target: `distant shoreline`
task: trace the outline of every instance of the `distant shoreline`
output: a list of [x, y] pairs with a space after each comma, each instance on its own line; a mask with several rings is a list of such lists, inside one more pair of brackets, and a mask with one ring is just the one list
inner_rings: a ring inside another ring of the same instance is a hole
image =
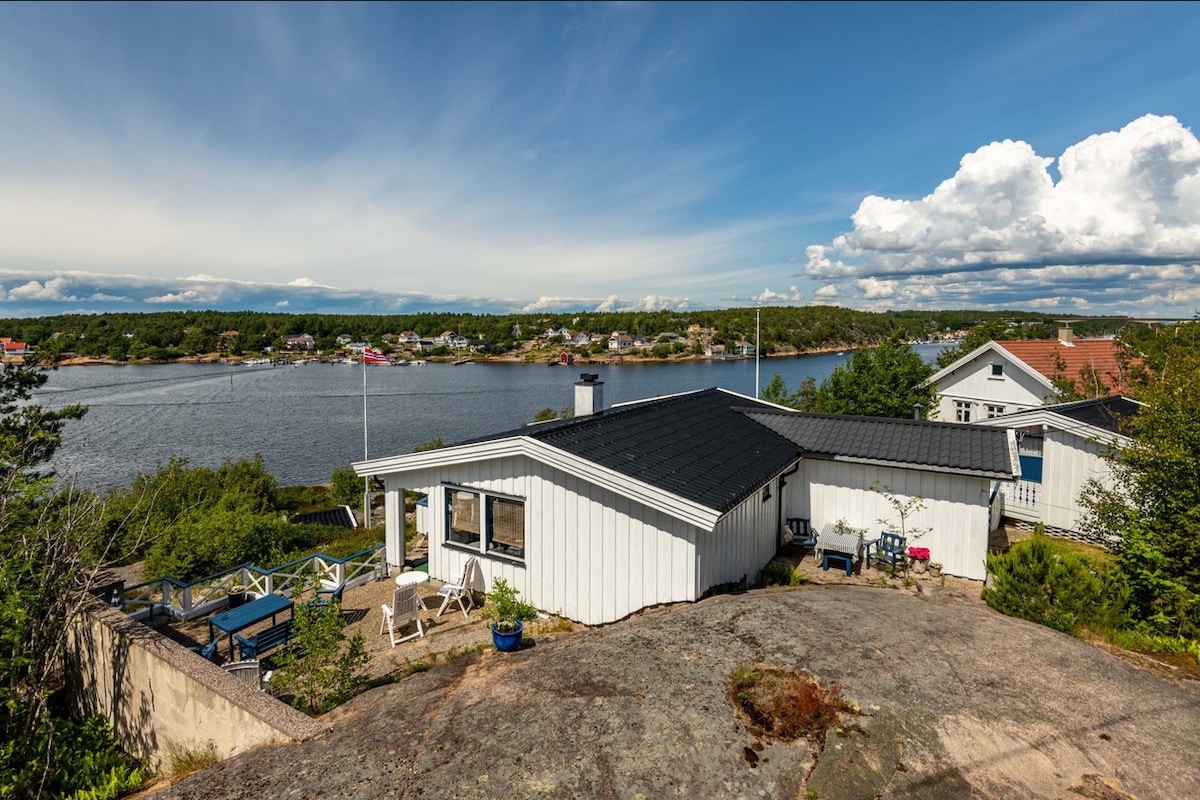
[[[155, 366], [169, 364], [193, 364], [239, 366], [246, 360], [263, 356], [249, 356], [245, 357], [209, 355], [201, 357], [193, 356], [169, 360], [152, 360], [120, 361], [104, 358], [72, 358], [56, 362], [53, 366]], [[743, 361], [754, 360], [754, 356], [716, 358], [700, 355], [690, 355], [663, 358], [635, 355], [596, 357], [576, 356], [570, 366], [607, 366], [624, 364], [708, 361]], [[492, 356], [484, 355], [423, 357], [414, 355], [408, 359], [421, 358], [433, 364], [450, 364], [462, 358], [468, 358], [475, 363], [506, 363], [538, 366], [559, 365], [552, 352], [532, 360], [527, 355], [506, 353]], [[792, 358], [813, 355], [827, 355], [854, 351], [854, 347], [825, 347], [806, 350], [791, 350], [762, 354], [760, 359]], [[290, 354], [281, 358], [279, 365], [300, 361], [310, 357]], [[940, 344], [934, 342], [920, 344]]]

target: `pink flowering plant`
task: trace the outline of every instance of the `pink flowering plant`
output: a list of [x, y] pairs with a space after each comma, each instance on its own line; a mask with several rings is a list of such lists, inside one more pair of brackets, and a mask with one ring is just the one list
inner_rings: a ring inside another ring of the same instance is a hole
[[907, 551], [910, 558], [916, 560], [928, 560], [930, 557], [930, 552], [928, 547], [922, 547], [910, 546]]

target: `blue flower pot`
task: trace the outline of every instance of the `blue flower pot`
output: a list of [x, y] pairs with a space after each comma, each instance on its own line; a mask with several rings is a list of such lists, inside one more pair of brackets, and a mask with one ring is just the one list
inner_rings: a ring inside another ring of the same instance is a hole
[[495, 624], [492, 625], [493, 641], [496, 649], [502, 652], [511, 652], [515, 651], [520, 647], [523, 634], [523, 622], [517, 620], [517, 629], [510, 633], [498, 631]]

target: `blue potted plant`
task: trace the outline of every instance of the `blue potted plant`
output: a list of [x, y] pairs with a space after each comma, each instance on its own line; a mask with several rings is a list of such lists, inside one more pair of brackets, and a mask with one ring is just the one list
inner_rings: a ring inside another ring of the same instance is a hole
[[536, 618], [537, 613], [534, 607], [518, 599], [519, 591], [509, 585], [505, 579], [495, 578], [492, 585], [492, 590], [485, 595], [485, 604], [480, 615], [485, 619], [490, 620], [495, 648], [503, 652], [511, 652], [517, 650], [520, 646], [523, 635], [523, 622]]

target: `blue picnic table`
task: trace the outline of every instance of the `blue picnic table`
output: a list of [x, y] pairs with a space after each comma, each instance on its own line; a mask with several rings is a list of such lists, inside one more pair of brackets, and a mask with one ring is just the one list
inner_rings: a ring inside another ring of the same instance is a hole
[[269, 594], [236, 608], [228, 610], [214, 616], [209, 620], [210, 642], [216, 638], [215, 630], [220, 630], [228, 636], [230, 657], [233, 658], [233, 635], [268, 618], [274, 623], [278, 613], [293, 609], [294, 603], [291, 599], [277, 594]]

